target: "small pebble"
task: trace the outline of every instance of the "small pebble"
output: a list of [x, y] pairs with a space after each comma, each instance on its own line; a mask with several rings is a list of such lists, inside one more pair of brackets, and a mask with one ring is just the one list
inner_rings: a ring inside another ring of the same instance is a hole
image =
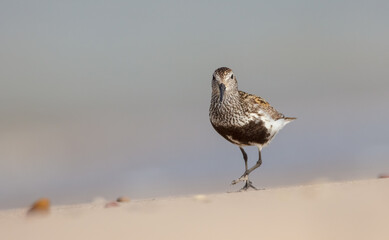
[[130, 198], [128, 197], [123, 196], [116, 199], [118, 200], [115, 201], [120, 202], [130, 202]]
[[30, 208], [27, 213], [29, 215], [48, 215], [50, 211], [50, 200], [47, 198], [42, 198], [40, 199], [39, 199], [35, 202], [33, 204]]
[[119, 207], [119, 204], [116, 202], [109, 202], [105, 204], [105, 208]]
[[199, 195], [195, 195], [194, 198], [195, 200], [200, 202], [207, 203], [211, 202], [211, 201], [206, 195], [200, 194]]
[[379, 179], [385, 178], [389, 178], [389, 174], [381, 174], [379, 175], [378, 176]]

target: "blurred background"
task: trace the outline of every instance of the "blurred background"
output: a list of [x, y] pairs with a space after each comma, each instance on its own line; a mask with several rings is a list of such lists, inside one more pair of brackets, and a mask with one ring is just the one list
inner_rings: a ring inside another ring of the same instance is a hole
[[[38, 197], [49, 197], [55, 205], [88, 202], [97, 197], [113, 199], [120, 195], [141, 198], [238, 190], [242, 186], [230, 186], [230, 182], [243, 174], [244, 163], [239, 149], [219, 136], [209, 123], [208, 112], [211, 90], [211, 75], [216, 68], [223, 66], [232, 68], [238, 80], [240, 89], [263, 97], [282, 113], [299, 119], [286, 126], [262, 153], [263, 165], [250, 176], [256, 187], [267, 188], [311, 183], [319, 180], [338, 181], [376, 178], [378, 174], [389, 172], [389, 93], [389, 1], [198, 1], [194, 2], [172, 1], [157, 2], [137, 1], [3, 1], [0, 7], [0, 208], [26, 207]], [[257, 160], [257, 149], [251, 146], [248, 150], [250, 166]]]

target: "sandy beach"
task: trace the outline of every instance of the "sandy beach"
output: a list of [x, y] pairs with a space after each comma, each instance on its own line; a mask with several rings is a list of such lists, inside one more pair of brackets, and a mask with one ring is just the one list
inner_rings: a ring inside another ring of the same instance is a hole
[[109, 200], [98, 199], [88, 204], [61, 206], [53, 205], [48, 215], [28, 217], [26, 213], [29, 208], [4, 210], [0, 212], [0, 227], [1, 239], [122, 239], [354, 239], [389, 239], [389, 179], [375, 179], [349, 182], [331, 183], [322, 183], [310, 185], [242, 192], [136, 200], [110, 207], [105, 207]]

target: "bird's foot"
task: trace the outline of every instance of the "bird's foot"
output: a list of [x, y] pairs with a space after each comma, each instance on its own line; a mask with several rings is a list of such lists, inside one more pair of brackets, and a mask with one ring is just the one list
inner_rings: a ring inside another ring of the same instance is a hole
[[246, 181], [245, 182], [249, 181], [248, 176], [248, 174], [243, 174], [239, 179], [233, 180], [231, 184], [234, 185], [242, 181]]
[[245, 173], [245, 174], [242, 175], [239, 179], [233, 180], [231, 184], [234, 185], [242, 181], [244, 181], [245, 185], [238, 191], [246, 191], [251, 188], [255, 189], [253, 190], [259, 190], [254, 186], [253, 186], [251, 181], [249, 180], [248, 176], [249, 175]]
[[250, 189], [251, 188], [255, 190], [259, 190], [254, 186], [253, 186], [251, 181], [250, 180], [246, 180], [248, 181], [245, 181], [245, 185], [238, 191], [246, 191]]

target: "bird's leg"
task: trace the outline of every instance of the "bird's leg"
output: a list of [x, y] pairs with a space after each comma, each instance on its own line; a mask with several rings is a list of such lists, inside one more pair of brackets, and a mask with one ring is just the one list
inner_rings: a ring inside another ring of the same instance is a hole
[[242, 147], [239, 147], [242, 153], [244, 159], [245, 165], [245, 171], [249, 170], [248, 169], [248, 165], [247, 164], [248, 158], [247, 154]]
[[244, 174], [238, 179], [233, 181], [232, 184], [233, 185], [239, 182], [244, 181], [245, 183], [244, 187], [239, 191], [246, 190], [247, 190], [250, 188], [256, 189], [256, 190], [258, 189], [254, 187], [248, 177], [250, 173], [260, 166], [262, 163], [261, 155], [261, 151], [259, 147], [258, 150], [259, 154], [259, 158], [257, 162], [254, 166], [249, 169], [247, 169], [247, 155], [243, 149], [243, 148], [240, 147], [241, 150], [244, 158], [245, 162], [246, 169]]
[[246, 171], [244, 175], [248, 175], [249, 174], [257, 168], [261, 166], [262, 162], [261, 155], [261, 151], [258, 147], [259, 158], [257, 162], [254, 166], [247, 170]]
[[248, 159], [247, 154], [241, 146], [240, 149], [242, 153], [245, 164], [245, 173], [238, 179], [233, 181], [232, 184], [233, 185], [241, 181], [244, 181], [245, 183], [244, 187], [239, 191], [250, 189], [248, 188], [252, 188], [257, 189], [251, 184], [253, 183], [249, 180], [247, 172], [249, 171], [247, 163]]
[[[248, 170], [248, 158], [247, 154], [243, 148], [241, 147], [239, 147], [243, 156], [243, 157], [245, 164], [245, 174]], [[245, 175], [242, 175], [242, 177], [238, 179], [237, 180], [233, 180], [231, 184], [234, 185], [239, 182], [242, 181], [248, 181], [248, 176], [244, 178], [243, 177]]]

